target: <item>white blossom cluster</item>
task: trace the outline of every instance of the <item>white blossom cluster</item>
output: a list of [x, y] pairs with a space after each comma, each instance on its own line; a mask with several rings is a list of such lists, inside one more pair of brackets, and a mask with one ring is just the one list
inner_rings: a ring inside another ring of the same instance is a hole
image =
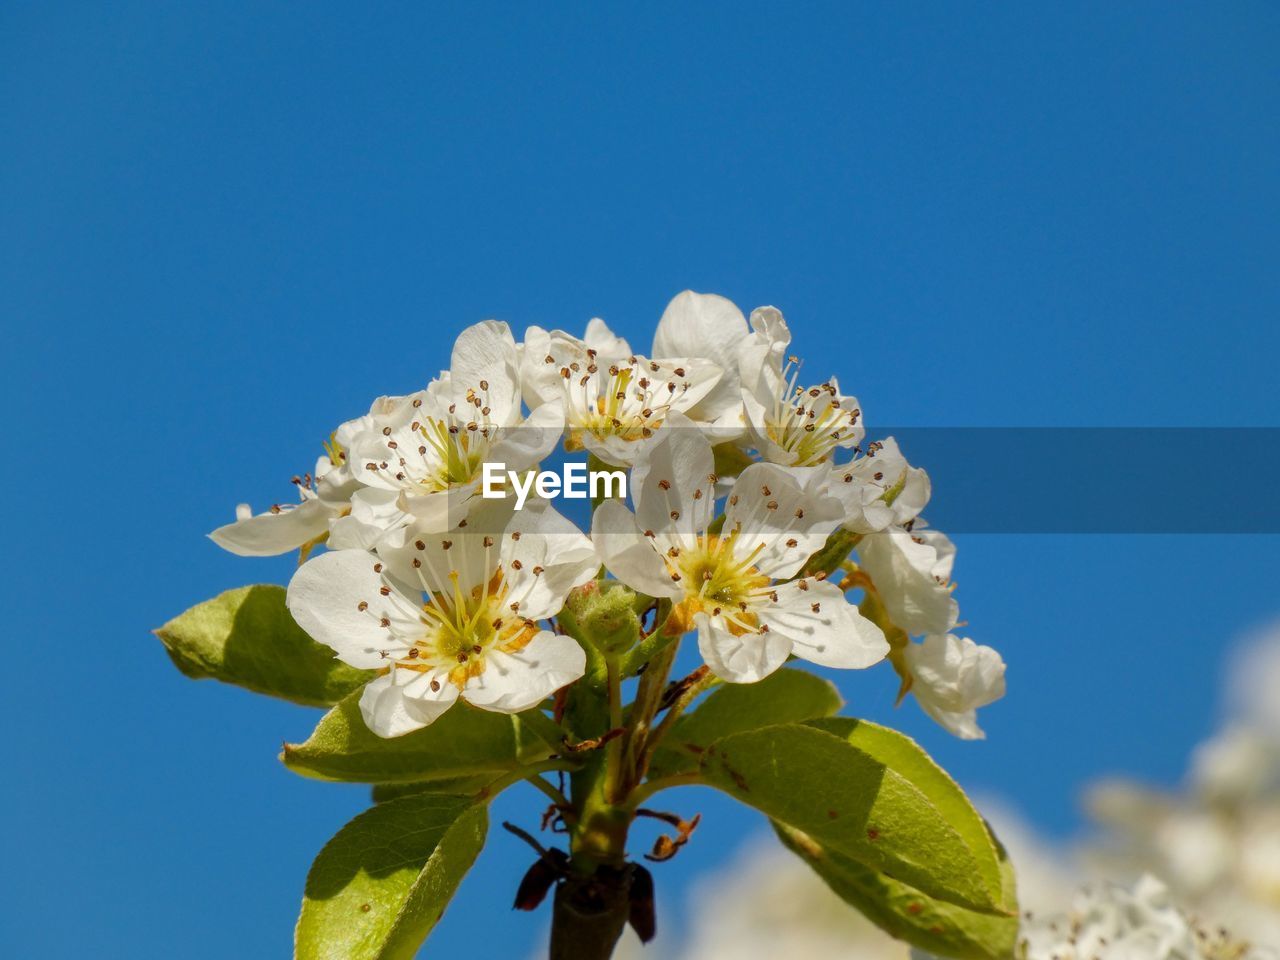
[[1119, 877], [1149, 871], [1161, 877], [1188, 910], [1222, 924], [1238, 936], [1280, 949], [1280, 721], [1275, 694], [1280, 690], [1280, 633], [1278, 629], [1249, 646], [1239, 660], [1231, 696], [1231, 717], [1221, 730], [1194, 750], [1184, 791], [1162, 792], [1126, 780], [1114, 779], [1096, 785], [1088, 794], [1089, 810], [1105, 831], [1087, 852], [1095, 871]]
[[1079, 890], [1068, 913], [1046, 916], [1030, 915], [1023, 922], [1014, 955], [1017, 960], [1274, 960], [1276, 954], [1234, 937], [1227, 929], [1203, 926], [1176, 905], [1167, 886], [1148, 874], [1141, 877], [1131, 890], [1111, 882]]
[[[699, 649], [712, 671], [726, 682], [753, 682], [770, 674], [792, 655], [836, 668], [866, 668], [888, 657], [925, 712], [959, 737], [981, 737], [975, 711], [1004, 694], [1004, 663], [995, 651], [952, 633], [960, 618], [951, 580], [955, 546], [920, 518], [931, 492], [926, 472], [909, 464], [892, 438], [867, 443], [860, 403], [834, 380], [804, 382], [783, 314], [769, 306], [745, 315], [728, 299], [685, 291], [668, 304], [647, 354], [639, 354], [597, 318], [579, 335], [531, 326], [518, 341], [506, 323], [489, 320], [466, 329], [454, 344], [450, 366], [420, 391], [377, 399], [366, 414], [339, 426], [312, 474], [296, 480], [301, 502], [255, 515], [245, 506], [211, 537], [233, 553], [253, 556], [301, 550], [304, 560], [289, 586], [288, 603], [298, 623], [350, 665], [380, 671], [361, 699], [364, 718], [376, 733], [393, 737], [427, 725], [460, 698], [486, 710], [525, 711], [584, 672], [584, 653], [575, 641], [547, 626], [573, 591], [604, 568], [630, 588], [670, 604], [669, 629], [696, 631]], [[532, 471], [560, 445], [629, 472], [630, 504], [606, 499], [594, 513], [590, 531], [579, 531], [544, 498], [522, 504], [480, 496], [485, 463]], [[857, 555], [827, 575], [805, 569], [835, 534]], [[320, 543], [326, 552], [304, 559]]]

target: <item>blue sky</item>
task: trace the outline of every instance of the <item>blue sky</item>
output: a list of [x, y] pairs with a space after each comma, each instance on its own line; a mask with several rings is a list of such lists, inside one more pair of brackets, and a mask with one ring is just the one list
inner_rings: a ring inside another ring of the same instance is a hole
[[[365, 802], [363, 790], [301, 781], [276, 763], [279, 741], [306, 736], [313, 713], [177, 675], [148, 631], [191, 604], [234, 585], [287, 578], [290, 562], [237, 560], [203, 539], [242, 499], [266, 504], [288, 495], [288, 477], [309, 467], [331, 425], [363, 410], [372, 396], [417, 388], [444, 363], [452, 336], [479, 318], [575, 327], [597, 314], [643, 344], [668, 298], [685, 286], [784, 309], [811, 368], [858, 393], [871, 426], [1279, 425], [1275, 402], [1280, 236], [1280, 84], [1275, 65], [1280, 12], [1268, 4], [902, 5], [447, 5], [365, 8], [224, 3], [202, 8], [122, 2], [106, 5], [9, 2], [0, 13], [0, 299], [10, 451], [5, 577], [9, 694], [0, 702], [11, 751], [0, 808], [6, 838], [0, 954], [17, 957], [284, 956], [310, 856]], [[1227, 640], [1274, 615], [1276, 536], [959, 536], [958, 595], [971, 635], [1005, 653], [1011, 693], [985, 715], [986, 743], [958, 744], [908, 706], [891, 711], [892, 680], [883, 669], [841, 678], [850, 711], [899, 723], [972, 789], [1002, 794], [1055, 836], [1080, 829], [1076, 790], [1092, 776], [1118, 769], [1173, 783], [1193, 742], [1213, 727]], [[429, 956], [485, 939], [482, 955], [522, 956], [546, 922], [507, 909], [527, 852], [498, 832], [426, 951]], [[725, 859], [762, 821], [705, 791], [687, 790], [670, 805], [705, 818], [691, 845], [656, 873], [668, 927], [691, 878]], [[1241, 479], [1209, 449], [1188, 451], [1187, 470], [1204, 471], [1203, 496]], [[973, 467], [1016, 493], [1016, 467], [994, 449], [974, 451]], [[538, 796], [522, 787], [498, 802], [497, 815], [529, 821]]]

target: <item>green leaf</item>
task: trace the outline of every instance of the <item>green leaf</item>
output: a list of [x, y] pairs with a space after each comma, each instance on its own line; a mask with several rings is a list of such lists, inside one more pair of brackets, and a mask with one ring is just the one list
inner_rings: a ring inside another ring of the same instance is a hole
[[371, 798], [374, 803], [381, 803], [407, 796], [427, 793], [439, 795], [474, 797], [495, 778], [492, 773], [439, 780], [420, 782], [372, 784]]
[[[889, 934], [933, 954], [965, 960], [1005, 960], [1012, 955], [1018, 931], [1018, 917], [976, 912], [929, 897], [909, 885], [890, 878], [826, 847], [804, 833], [774, 822], [774, 827], [784, 845], [803, 859], [836, 894]], [[1010, 908], [1015, 902], [1012, 869], [1001, 849], [1001, 862], [1007, 881], [1003, 899]]]
[[375, 676], [371, 671], [357, 670], [335, 659], [332, 650], [314, 641], [296, 624], [285, 605], [285, 588], [261, 583], [232, 590], [191, 608], [155, 631], [179, 671], [194, 679], [212, 678], [308, 706], [331, 706]]
[[731, 734], [782, 723], [795, 722], [832, 715], [842, 706], [842, 699], [833, 684], [817, 675], [801, 670], [782, 668], [759, 682], [748, 684], [727, 684], [716, 689], [694, 710], [679, 719], [661, 743], [650, 765], [650, 776], [659, 777], [696, 770], [698, 757], [714, 741]]
[[908, 780], [925, 796], [961, 837], [974, 855], [984, 883], [994, 892], [1003, 888], [1003, 877], [996, 844], [985, 821], [959, 786], [915, 741], [897, 731], [868, 721], [843, 716], [812, 720], [809, 725], [841, 737]]
[[460, 798], [418, 794], [380, 804], [354, 818], [321, 850], [307, 877], [303, 903], [295, 934], [295, 960], [410, 960], [439, 918], [484, 844], [487, 830], [487, 807]]
[[911, 770], [903, 774], [845, 738], [816, 726], [831, 721], [815, 721], [811, 724], [783, 724], [731, 735], [713, 743], [703, 756], [701, 771], [704, 780], [787, 826], [802, 831], [822, 845], [939, 900], [984, 912], [1004, 912], [999, 881], [992, 885], [984, 858], [995, 858], [990, 846], [975, 852], [966, 841], [961, 831], [911, 778]]
[[552, 747], [534, 733], [534, 724], [522, 717], [483, 711], [459, 701], [429, 726], [401, 737], [383, 738], [371, 732], [360, 715], [358, 690], [328, 712], [320, 721], [309, 738], [300, 745], [285, 744], [281, 759], [289, 768], [303, 775], [330, 780], [386, 784], [443, 780], [487, 774], [498, 775], [551, 755]]

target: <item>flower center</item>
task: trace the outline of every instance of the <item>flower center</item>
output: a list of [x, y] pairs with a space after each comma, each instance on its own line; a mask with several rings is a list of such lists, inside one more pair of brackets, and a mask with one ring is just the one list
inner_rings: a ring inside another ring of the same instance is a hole
[[840, 396], [834, 384], [826, 383], [806, 388], [797, 385], [800, 364], [797, 358], [791, 356], [782, 372], [787, 385], [776, 400], [765, 427], [768, 438], [795, 457], [794, 466], [810, 466], [823, 462], [854, 428], [860, 416], [860, 410], [848, 410], [842, 407]]
[[[603, 371], [597, 363], [596, 350], [586, 349], [584, 359], [562, 363], [559, 370], [571, 425], [569, 449], [581, 449], [581, 433], [586, 432], [601, 440], [612, 435], [630, 443], [650, 437], [668, 415], [674, 402], [689, 388], [685, 368], [634, 356], [611, 364]], [[559, 361], [549, 354], [545, 360], [553, 365]]]
[[754, 611], [761, 603], [776, 596], [772, 591], [770, 578], [760, 573], [753, 564], [764, 546], [757, 547], [741, 560], [735, 556], [734, 543], [739, 534], [733, 533], [726, 536], [699, 535], [692, 547], [671, 546], [663, 556], [670, 576], [685, 587], [685, 596], [671, 613], [672, 621], [683, 631], [691, 628], [694, 614], [701, 612], [724, 618], [732, 632], [738, 635], [759, 632], [760, 625]]
[[[399, 668], [431, 673], [444, 673], [444, 679], [462, 689], [469, 680], [482, 675], [487, 667], [487, 657], [494, 652], [515, 653], [527, 646], [537, 633], [536, 623], [519, 615], [519, 604], [508, 603], [508, 588], [500, 567], [485, 585], [477, 585], [467, 592], [461, 589], [456, 570], [447, 574], [449, 589], [425, 592], [419, 615], [421, 632], [410, 640], [410, 649], [395, 661]], [[425, 587], [428, 576], [423, 575], [421, 561], [414, 562]], [[438, 689], [439, 680], [432, 680], [432, 690]]]
[[421, 457], [433, 468], [418, 478], [418, 483], [429, 491], [447, 490], [454, 486], [467, 484], [478, 475], [490, 447], [489, 436], [492, 431], [486, 427], [482, 433], [480, 427], [474, 420], [463, 426], [441, 420], [430, 419], [418, 424], [418, 431], [424, 442], [419, 448]]
[[[424, 415], [398, 427], [385, 426], [381, 430], [386, 459], [366, 461], [366, 469], [392, 477], [398, 486], [432, 494], [470, 483], [478, 478], [491, 447], [498, 439], [501, 428], [490, 419], [490, 408], [486, 402], [488, 383], [481, 380], [481, 391], [468, 390], [463, 405], [474, 408], [467, 414], [459, 414], [457, 402], [449, 404], [446, 415]], [[422, 407], [422, 398], [412, 401], [415, 408]]]

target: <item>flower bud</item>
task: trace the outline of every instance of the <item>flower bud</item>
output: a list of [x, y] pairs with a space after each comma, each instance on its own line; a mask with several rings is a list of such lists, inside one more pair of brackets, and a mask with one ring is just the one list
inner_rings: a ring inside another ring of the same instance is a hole
[[641, 629], [640, 617], [637, 612], [638, 600], [635, 592], [619, 582], [592, 580], [572, 592], [566, 601], [565, 610], [573, 619], [578, 636], [606, 655], [615, 655], [626, 651], [639, 640]]

